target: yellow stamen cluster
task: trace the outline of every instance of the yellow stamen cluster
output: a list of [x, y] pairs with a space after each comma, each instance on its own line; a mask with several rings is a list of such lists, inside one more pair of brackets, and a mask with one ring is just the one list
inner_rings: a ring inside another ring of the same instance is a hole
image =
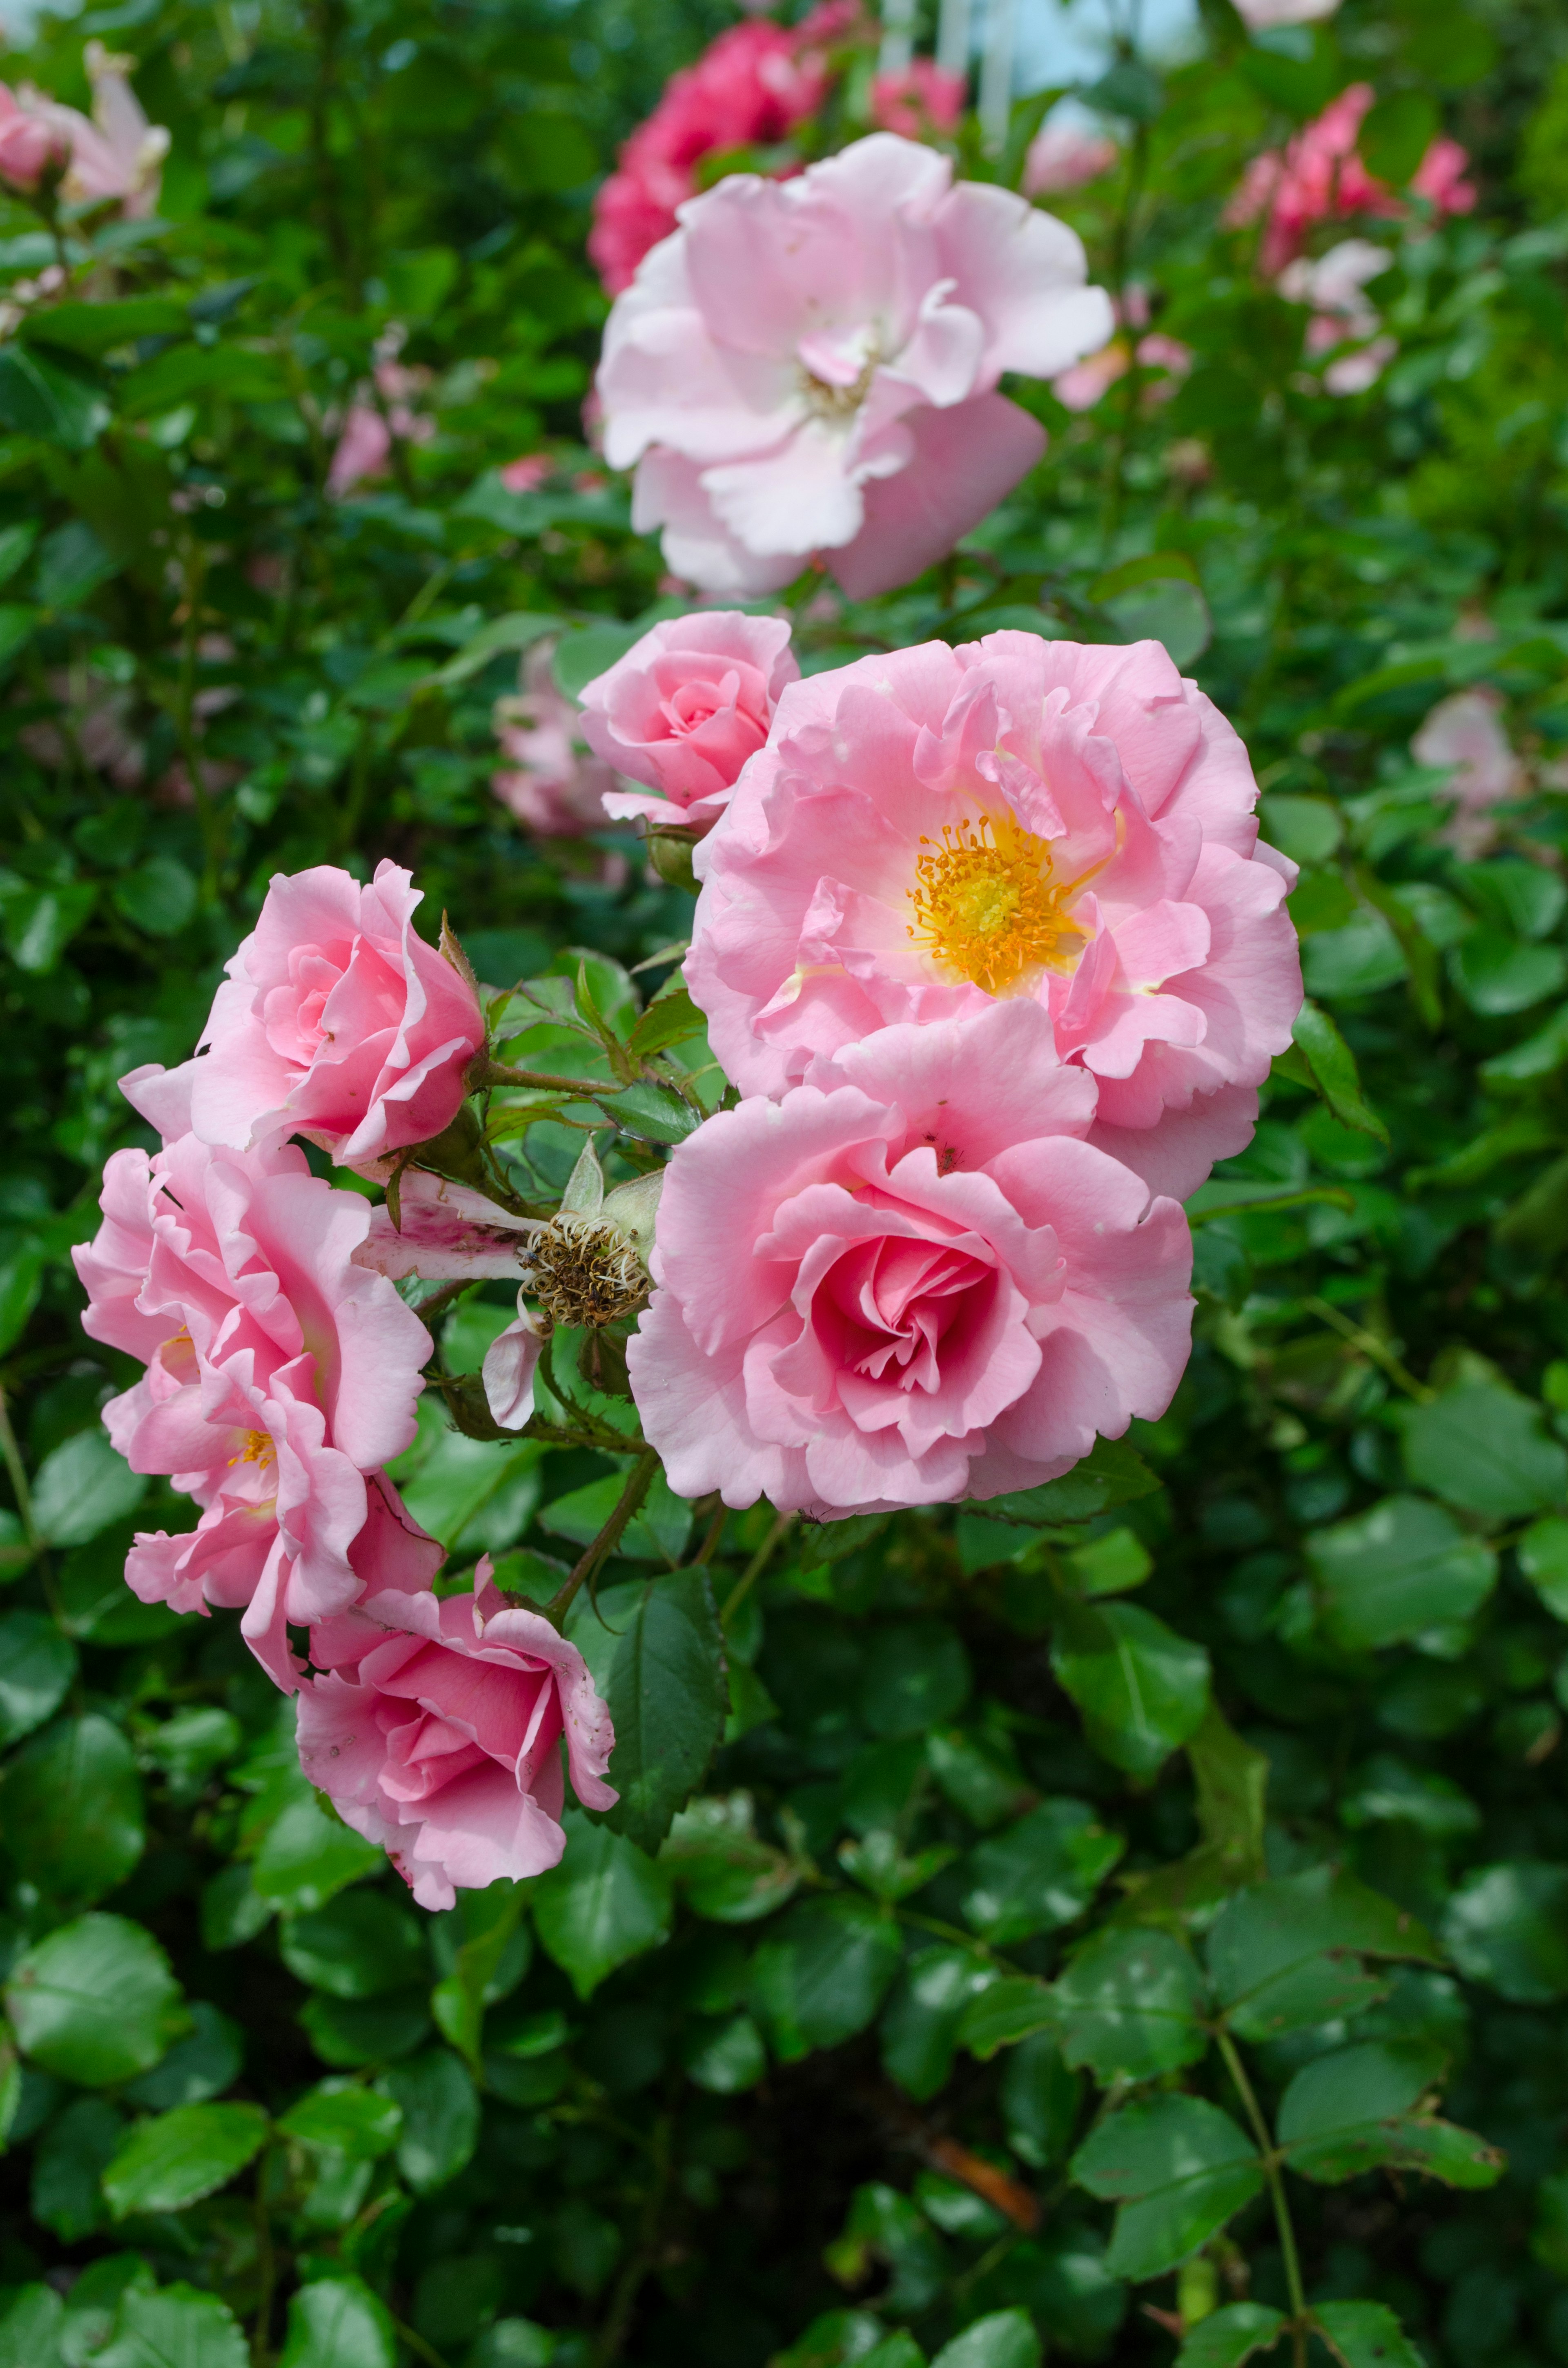
[[253, 1429], [246, 1433], [243, 1452], [230, 1460], [231, 1466], [240, 1463], [254, 1463], [264, 1469], [276, 1460], [275, 1443], [267, 1432]]
[[957, 973], [993, 995], [1005, 996], [1040, 968], [1071, 969], [1085, 941], [1085, 933], [1062, 910], [1062, 902], [1081, 882], [1052, 882], [1050, 847], [1007, 814], [998, 819], [983, 813], [977, 820], [944, 825], [940, 846], [923, 836], [911, 905], [915, 916], [908, 934], [944, 968]]

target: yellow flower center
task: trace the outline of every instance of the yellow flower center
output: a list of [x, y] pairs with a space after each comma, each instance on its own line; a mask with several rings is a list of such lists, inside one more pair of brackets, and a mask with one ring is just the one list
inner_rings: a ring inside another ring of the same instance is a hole
[[246, 1433], [243, 1452], [230, 1460], [231, 1466], [239, 1463], [254, 1463], [264, 1469], [276, 1460], [275, 1443], [267, 1432], [253, 1429]]
[[944, 968], [958, 973], [994, 996], [1006, 995], [1028, 973], [1042, 968], [1072, 969], [1086, 936], [1061, 909], [1062, 902], [1081, 882], [1053, 882], [1050, 847], [1008, 814], [944, 825], [940, 846], [923, 836], [910, 902], [915, 917], [907, 933]]

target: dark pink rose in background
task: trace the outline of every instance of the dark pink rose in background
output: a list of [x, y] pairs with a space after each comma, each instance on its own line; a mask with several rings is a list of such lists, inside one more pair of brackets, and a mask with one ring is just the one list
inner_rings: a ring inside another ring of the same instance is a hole
[[891, 1027], [819, 1064], [778, 1101], [755, 1099], [711, 1118], [676, 1150], [665, 1171], [652, 1269], [656, 1289], [628, 1352], [642, 1426], [677, 1492], [824, 1515], [993, 1496], [1055, 1477], [1136, 1415], [1153, 1418], [1167, 1406], [1187, 1360], [1191, 1244], [1182, 1210], [1085, 1140], [1096, 1109], [1093, 1079], [1059, 1063], [1045, 1011], [1020, 1001], [934, 1025]]
[[925, 57], [915, 57], [901, 71], [875, 75], [870, 89], [870, 119], [875, 128], [913, 139], [953, 133], [962, 114], [968, 89], [967, 76]]
[[787, 684], [800, 677], [788, 620], [715, 609], [658, 623], [582, 693], [584, 734], [592, 748], [616, 770], [659, 794], [613, 791], [604, 798], [605, 812], [617, 819], [647, 817], [711, 827], [745, 762], [765, 743], [778, 697]]
[[[1266, 218], [1259, 263], [1264, 274], [1275, 278], [1302, 249], [1313, 226], [1323, 221], [1359, 215], [1391, 219], [1404, 216], [1410, 210], [1393, 191], [1369, 173], [1357, 152], [1360, 128], [1376, 97], [1371, 85], [1358, 82], [1343, 91], [1281, 151], [1269, 151], [1253, 159], [1225, 213], [1227, 222], [1240, 226]], [[1411, 180], [1409, 189], [1449, 215], [1471, 211], [1476, 201], [1476, 188], [1462, 177], [1469, 161], [1464, 150], [1444, 134], [1431, 143]]]
[[[249, 1153], [211, 1147], [187, 1133], [153, 1157], [132, 1148], [113, 1154], [106, 1169], [99, 1235], [73, 1256], [89, 1300], [83, 1328], [144, 1363], [146, 1374], [105, 1409], [111, 1441], [136, 1472], [164, 1474], [203, 1509], [194, 1531], [139, 1536], [126, 1575], [137, 1595], [187, 1611], [212, 1604], [243, 1609], [242, 1633], [279, 1686], [295, 1682], [285, 1623], [307, 1624], [354, 1601], [363, 1582], [356, 1560], [376, 1541], [380, 1558], [428, 1580], [440, 1554], [407, 1518], [378, 1469], [411, 1442], [430, 1336], [391, 1283], [353, 1262], [371, 1219], [366, 1201], [313, 1178], [299, 1147], [273, 1142]], [[178, 1089], [162, 1078], [161, 1117]]]
[[484, 1019], [468, 981], [412, 928], [421, 896], [406, 871], [384, 860], [368, 887], [331, 865], [273, 879], [255, 928], [228, 963], [201, 1041], [207, 1052], [176, 1074], [188, 1080], [192, 1128], [203, 1141], [242, 1147], [278, 1133], [304, 1133], [343, 1165], [368, 1165], [400, 1148], [429, 1140], [450, 1123], [464, 1098], [464, 1070], [484, 1040]]
[[580, 1653], [539, 1611], [511, 1608], [494, 1587], [488, 1556], [478, 1565], [476, 1593], [445, 1598], [370, 1582], [364, 1606], [312, 1630], [311, 1660], [324, 1673], [301, 1690], [297, 1721], [301, 1762], [310, 1781], [328, 1794], [347, 1824], [385, 1849], [422, 1907], [451, 1907], [457, 1890], [536, 1875], [558, 1862], [563, 1850], [562, 1740], [577, 1798], [592, 1809], [611, 1808], [619, 1796], [603, 1780], [614, 1744], [613, 1728]]

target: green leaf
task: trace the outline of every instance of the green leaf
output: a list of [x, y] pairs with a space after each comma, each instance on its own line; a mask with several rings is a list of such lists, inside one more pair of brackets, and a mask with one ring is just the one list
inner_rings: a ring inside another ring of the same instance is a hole
[[1535, 1588], [1545, 1608], [1559, 1621], [1568, 1622], [1568, 1518], [1550, 1517], [1533, 1523], [1518, 1541], [1517, 1549], [1519, 1570]]
[[184, 929], [195, 913], [199, 894], [197, 879], [176, 857], [160, 855], [151, 858], [116, 882], [111, 892], [114, 905], [133, 926], [154, 937], [173, 937]]
[[1180, 1636], [1140, 1605], [1113, 1602], [1066, 1606], [1057, 1622], [1052, 1637], [1051, 1664], [1059, 1682], [1083, 1712], [1086, 1741], [1104, 1758], [1134, 1775], [1152, 1776], [1172, 1752], [1199, 1728], [1209, 1703], [1210, 1665], [1204, 1647]]
[[1268, 1762], [1266, 1756], [1243, 1741], [1211, 1701], [1202, 1723], [1185, 1746], [1197, 1793], [1197, 1810], [1204, 1846], [1231, 1884], [1261, 1879], [1266, 1872], [1264, 1851]]
[[178, 2212], [224, 2185], [251, 2161], [267, 2140], [269, 2118], [260, 2106], [240, 2102], [182, 2105], [131, 2130], [103, 2174], [103, 2189], [116, 2219], [139, 2212]]
[[1491, 1865], [1469, 1874], [1452, 1894], [1443, 1918], [1443, 1939], [1456, 1964], [1469, 1979], [1484, 1983], [1517, 2003], [1544, 2003], [1568, 1994], [1568, 1868], [1554, 1863], [1524, 1861]]
[[483, 1890], [463, 1891], [450, 1914], [462, 1938], [449, 1972], [431, 1993], [432, 2011], [443, 2036], [462, 2055], [476, 2077], [479, 2073], [484, 2009], [523, 1976], [532, 1951], [528, 1927], [522, 1924], [523, 1895], [517, 1884], [501, 1879]]
[[1257, 2353], [1273, 2349], [1287, 2322], [1280, 2311], [1260, 2304], [1238, 2303], [1215, 2311], [1186, 2337], [1175, 2368], [1241, 2368]]
[[132, 2286], [126, 2290], [117, 2315], [115, 2340], [93, 2356], [94, 2368], [248, 2368], [249, 2348], [233, 2313], [219, 2298], [181, 2283], [150, 2293]]
[[379, 2086], [402, 2112], [402, 2125], [396, 2146], [397, 2165], [405, 2181], [418, 2195], [429, 2194], [450, 2181], [472, 2159], [479, 2135], [480, 2109], [472, 2080], [461, 2060], [448, 2048], [430, 2050], [382, 2074]]
[[531, 1912], [541, 1946], [568, 1975], [581, 1998], [588, 1998], [612, 1970], [660, 1944], [668, 1937], [673, 1912], [670, 1874], [624, 1837], [569, 1808], [562, 1820], [567, 1835], [566, 1851], [559, 1866], [535, 1881], [530, 1895]]
[[1067, 2066], [1087, 2067], [1103, 2086], [1117, 2078], [1141, 2082], [1198, 2061], [1207, 2049], [1208, 2036], [1199, 2021], [1202, 2004], [1202, 1978], [1194, 1958], [1177, 1940], [1159, 1930], [1104, 1930], [1086, 1942], [1054, 1986], [1061, 2048]]
[[975, 2321], [943, 2347], [932, 2363], [932, 2368], [1039, 2368], [1043, 2347], [1028, 2314], [1019, 2307], [993, 2313]]
[[642, 1584], [629, 1605], [626, 1590], [617, 1590], [615, 1624], [621, 1632], [602, 1691], [616, 1732], [609, 1778], [621, 1795], [607, 1822], [649, 1853], [658, 1850], [677, 1812], [699, 1782], [722, 1737], [728, 1707], [722, 1638], [707, 1569], [686, 1569]]
[[998, 1983], [996, 1970], [969, 1950], [941, 1944], [917, 1952], [909, 1960], [880, 2025], [883, 2069], [909, 2094], [921, 2100], [934, 2096], [949, 2078], [965, 2012], [976, 1997]]
[[243, 2034], [238, 2025], [208, 2002], [196, 2001], [189, 2009], [190, 2031], [172, 2045], [157, 2065], [131, 2083], [124, 2092], [128, 2102], [157, 2112], [205, 2100], [227, 2089], [240, 2073], [244, 2059]]
[[1462, 1382], [1429, 1403], [1404, 1408], [1402, 1418], [1405, 1465], [1414, 1483], [1455, 1506], [1499, 1521], [1560, 1506], [1568, 1491], [1568, 1449], [1548, 1433], [1540, 1407], [1492, 1381]]
[[684, 985], [679, 985], [659, 995], [640, 1017], [628, 1042], [628, 1052], [633, 1060], [649, 1060], [661, 1052], [702, 1034], [707, 1025], [706, 1015], [697, 1008]]
[[1377, 1649], [1471, 1617], [1491, 1593], [1496, 1580], [1496, 1557], [1484, 1543], [1463, 1531], [1449, 1513], [1426, 1499], [1396, 1495], [1307, 1539], [1307, 1552], [1330, 1637], [1349, 1651]]
[[128, 2079], [153, 2065], [186, 2024], [180, 1992], [162, 1949], [142, 1927], [119, 1917], [91, 1913], [54, 1931], [23, 1956], [11, 1974], [5, 1996], [19, 2047], [39, 2066], [82, 2086], [108, 2085]]
[[741, 2012], [717, 2027], [699, 2023], [695, 2028], [695, 2044], [683, 2051], [682, 2063], [688, 2078], [709, 2093], [726, 2095], [741, 2093], [757, 2085], [767, 2073], [767, 2062], [764, 2040], [751, 2016]]
[[143, 338], [178, 336], [189, 330], [186, 307], [165, 297], [144, 296], [95, 302], [75, 301], [40, 309], [22, 322], [19, 332], [30, 345], [41, 344], [94, 358]]
[[7, 1766], [0, 1793], [0, 1816], [11, 1853], [21, 1873], [49, 1897], [85, 1904], [112, 1889], [129, 1874], [142, 1856], [145, 1838], [142, 1783], [131, 1748], [118, 1726], [95, 1712], [80, 1718], [62, 1718], [27, 1745]]
[[1304, 2066], [1287, 2087], [1277, 2118], [1277, 2138], [1293, 2169], [1318, 2183], [1335, 2185], [1377, 2167], [1424, 2172], [1457, 2188], [1484, 2188], [1495, 2183], [1504, 2169], [1504, 2157], [1481, 2139], [1421, 2110], [1427, 2092], [1443, 2075], [1446, 2051], [1426, 2043], [1374, 2041], [1336, 2051]]
[[1440, 126], [1436, 106], [1425, 92], [1406, 90], [1386, 95], [1376, 102], [1363, 120], [1358, 143], [1360, 155], [1372, 176], [1401, 189], [1410, 181]]
[[304, 2094], [277, 2122], [279, 2132], [305, 2146], [368, 2161], [378, 2159], [395, 2146], [402, 2129], [403, 2112], [394, 2099], [346, 2080], [328, 2079]]
[[1071, 1523], [1094, 1518], [1116, 1506], [1156, 1493], [1163, 1484], [1134, 1449], [1125, 1442], [1097, 1439], [1091, 1452], [1060, 1478], [1030, 1489], [987, 1499], [983, 1504], [985, 1516], [1029, 1527]]
[[702, 1121], [701, 1113], [672, 1087], [644, 1080], [637, 1080], [618, 1089], [605, 1092], [597, 1097], [599, 1106], [610, 1122], [635, 1139], [660, 1145], [676, 1144], [693, 1133]]
[[0, 2298], [0, 2368], [51, 2368], [57, 2358], [56, 2339], [65, 2309], [61, 2296], [53, 2287], [39, 2283], [10, 2287]]
[[97, 1427], [71, 1437], [44, 1458], [33, 1485], [34, 1520], [40, 1534], [53, 1546], [79, 1546], [137, 1508], [147, 1490], [147, 1478], [133, 1473]]
[[642, 636], [642, 628], [634, 624], [623, 624], [606, 620], [563, 634], [553, 655], [556, 685], [565, 697], [577, 700], [587, 685], [617, 662]]
[[890, 1739], [923, 1735], [957, 1713], [968, 1698], [973, 1679], [968, 1656], [960, 1638], [947, 1624], [932, 1622], [892, 1623], [879, 1631], [877, 1651], [869, 1663], [861, 1698], [866, 1723], [875, 1736]]
[[673, 1877], [693, 1913], [720, 1923], [746, 1923], [769, 1914], [786, 1903], [799, 1885], [801, 1871], [799, 1863], [755, 1835], [751, 1795], [741, 1793], [695, 1801], [676, 1817], [660, 1854], [660, 1862]]
[[1006, 1975], [974, 1998], [966, 2008], [959, 2030], [959, 2043], [983, 2061], [1037, 2032], [1056, 2028], [1055, 1995], [1044, 1983], [1028, 1975]]
[[1074, 2157], [1070, 2169], [1076, 2182], [1096, 2197], [1120, 2204], [1106, 2261], [1113, 2274], [1133, 2280], [1150, 2279], [1174, 2268], [1206, 2243], [1265, 2184], [1262, 2165], [1250, 2141], [1223, 2111], [1201, 2099], [1177, 2095], [1129, 2106], [1098, 2126]]
[[287, 2333], [277, 2368], [395, 2368], [398, 2353], [395, 2328], [389, 2312], [375, 2293], [358, 2277], [335, 2275], [318, 2279], [301, 2287], [290, 2299]]
[[74, 2243], [100, 2229], [108, 2217], [100, 2178], [119, 2146], [124, 2119], [117, 2108], [102, 2098], [81, 2098], [66, 2107], [45, 2129], [34, 2157], [30, 2193], [32, 2215], [64, 2242]]
[[18, 969], [29, 974], [42, 977], [54, 970], [63, 951], [91, 916], [99, 893], [93, 882], [80, 882], [51, 888], [17, 889], [0, 892], [6, 947]]
[[763, 1939], [750, 1970], [750, 2003], [776, 2056], [784, 2063], [797, 2061], [814, 2049], [834, 2046], [866, 2027], [876, 2013], [897, 1972], [903, 1952], [899, 1927], [866, 1897], [848, 1894], [797, 1904]]
[[321, 1909], [285, 1921], [280, 1936], [280, 1952], [287, 1967], [303, 1983], [340, 1998], [369, 1998], [416, 1982], [426, 1973], [426, 1960], [424, 1934], [416, 1918], [403, 1902], [381, 1891], [363, 1889], [344, 1892]]
[[1070, 2149], [1081, 2099], [1083, 2082], [1064, 2065], [1053, 2034], [1042, 2031], [1024, 2040], [1012, 2053], [1004, 2070], [999, 2093], [1008, 2144], [1022, 2160], [1037, 2170], [1050, 2169], [1064, 2159]]
[[1234, 1895], [1210, 1927], [1206, 1951], [1210, 1978], [1233, 2030], [1244, 2039], [1264, 2040], [1324, 2022], [1369, 2005], [1385, 1993], [1386, 1985], [1359, 1963], [1363, 1956], [1435, 1963], [1439, 1957], [1434, 1940], [1410, 1914], [1350, 1876], [1325, 1865], [1292, 1876], [1254, 1885]]
[[1307, 1059], [1313, 1081], [1332, 1112], [1343, 1123], [1388, 1145], [1391, 1141], [1386, 1124], [1364, 1099], [1354, 1056], [1332, 1019], [1311, 1000], [1305, 1002], [1292, 1027], [1292, 1037]]
[[1528, 1009], [1561, 990], [1568, 974], [1568, 957], [1559, 946], [1522, 944], [1505, 931], [1483, 925], [1450, 950], [1447, 961], [1458, 992], [1472, 1010], [1486, 1018], [1506, 1017]]
[[1327, 2303], [1318, 2305], [1313, 2314], [1314, 2323], [1343, 2368], [1427, 2368], [1423, 2355], [1408, 2341], [1393, 2312], [1381, 2304], [1364, 2301]]
[[[689, 1538], [692, 1521], [691, 1505], [673, 1494], [662, 1471], [658, 1471], [639, 1512], [630, 1521], [616, 1550], [625, 1559], [671, 1565], [677, 1563]], [[615, 1508], [625, 1485], [625, 1470], [611, 1472], [547, 1506], [539, 1517], [540, 1528], [584, 1546], [592, 1542]], [[568, 1632], [593, 1665], [608, 1669], [609, 1644], [597, 1642], [592, 1630], [619, 1632], [636, 1596], [617, 1587], [598, 1592], [603, 1626], [588, 1606], [568, 1623]]]
[[34, 437], [75, 453], [88, 450], [109, 420], [109, 406], [90, 379], [14, 341], [0, 348], [0, 424], [18, 434]]
[[966, 1921], [987, 1941], [999, 1947], [1072, 1922], [1084, 1912], [1126, 1847], [1122, 1838], [1108, 1831], [1086, 1803], [1064, 1797], [1042, 1803], [1005, 1831], [976, 1847], [960, 1871], [966, 1883], [961, 1909]]
[[312, 1911], [322, 1907], [338, 1892], [365, 1876], [381, 1871], [384, 1853], [346, 1826], [312, 1792], [307, 1791], [289, 1802], [267, 1833], [251, 1869], [252, 1886], [259, 1900], [284, 1910]]
[[51, 1620], [36, 1612], [17, 1611], [0, 1616], [0, 1745], [8, 1745], [28, 1735], [51, 1715], [68, 1689], [76, 1671], [77, 1657], [73, 1646]]

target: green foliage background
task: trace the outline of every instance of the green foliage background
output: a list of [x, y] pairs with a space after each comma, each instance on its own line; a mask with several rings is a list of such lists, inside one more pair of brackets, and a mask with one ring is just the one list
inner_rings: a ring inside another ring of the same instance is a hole
[[[1021, 2368], [1051, 2356], [1231, 2368], [1273, 2345], [1299, 2270], [1317, 2320], [1295, 2361], [1524, 2368], [1568, 2359], [1568, 1821], [1561, 1793], [1568, 1663], [1568, 896], [1567, 30], [1532, 0], [1349, 0], [1333, 25], [1259, 49], [1213, 0], [1202, 61], [1120, 85], [1128, 162], [1070, 206], [1099, 274], [1145, 279], [1197, 364], [1173, 402], [1148, 411], [1135, 373], [1082, 419], [1025, 387], [1053, 436], [1043, 467], [941, 576], [858, 612], [814, 605], [798, 628], [806, 664], [1008, 624], [1108, 640], [1161, 632], [1249, 738], [1269, 835], [1304, 865], [1295, 909], [1313, 1007], [1249, 1152], [1198, 1194], [1198, 1347], [1171, 1414], [1034, 1501], [801, 1533], [759, 1507], [711, 1540], [657, 1486], [575, 1632], [612, 1696], [627, 1804], [607, 1822], [574, 1814], [562, 1868], [428, 1918], [302, 1783], [282, 1706], [234, 1629], [136, 1605], [119, 1577], [131, 1527], [187, 1521], [184, 1502], [124, 1471], [96, 1418], [131, 1367], [81, 1337], [68, 1246], [91, 1235], [102, 1158], [138, 1134], [112, 1081], [140, 1061], [182, 1059], [272, 871], [405, 861], [493, 980], [579, 968], [623, 1038], [690, 912], [613, 832], [588, 845], [530, 841], [491, 797], [492, 708], [542, 632], [577, 680], [658, 598], [660, 567], [579, 439], [604, 303], [581, 256], [591, 183], [675, 66], [729, 18], [719, 7], [612, 0], [135, 0], [44, 28], [16, 72], [83, 104], [83, 37], [133, 49], [146, 112], [175, 135], [158, 222], [72, 235], [92, 301], [35, 307], [0, 347], [2, 937], [0, 1328], [8, 1504], [0, 1513], [0, 1936], [10, 2022], [0, 2089], [0, 2363], [585, 2368], [608, 2362]], [[1335, 402], [1301, 380], [1300, 327], [1218, 214], [1246, 158], [1360, 75], [1378, 86], [1380, 153], [1397, 176], [1441, 119], [1477, 159], [1478, 212], [1403, 238], [1376, 295], [1401, 352], [1371, 393]], [[465, 1440], [430, 1405], [399, 1478], [460, 1576], [484, 1549], [522, 1586], [599, 1527], [624, 1457]], [[1433, 701], [1472, 684], [1496, 690], [1528, 770], [1490, 852], [1466, 862], [1441, 837], [1448, 784], [1408, 752]], [[324, 495], [331, 422], [397, 322], [439, 432], [346, 502]], [[506, 1312], [479, 1292], [448, 1319], [448, 1368], [471, 1371]], [[20, 204], [0, 221], [0, 275], [33, 279], [54, 250]], [[510, 496], [493, 472], [546, 438], [561, 465], [542, 491]], [[545, 1121], [525, 1142], [537, 1174], [562, 1182], [575, 1139]]]

